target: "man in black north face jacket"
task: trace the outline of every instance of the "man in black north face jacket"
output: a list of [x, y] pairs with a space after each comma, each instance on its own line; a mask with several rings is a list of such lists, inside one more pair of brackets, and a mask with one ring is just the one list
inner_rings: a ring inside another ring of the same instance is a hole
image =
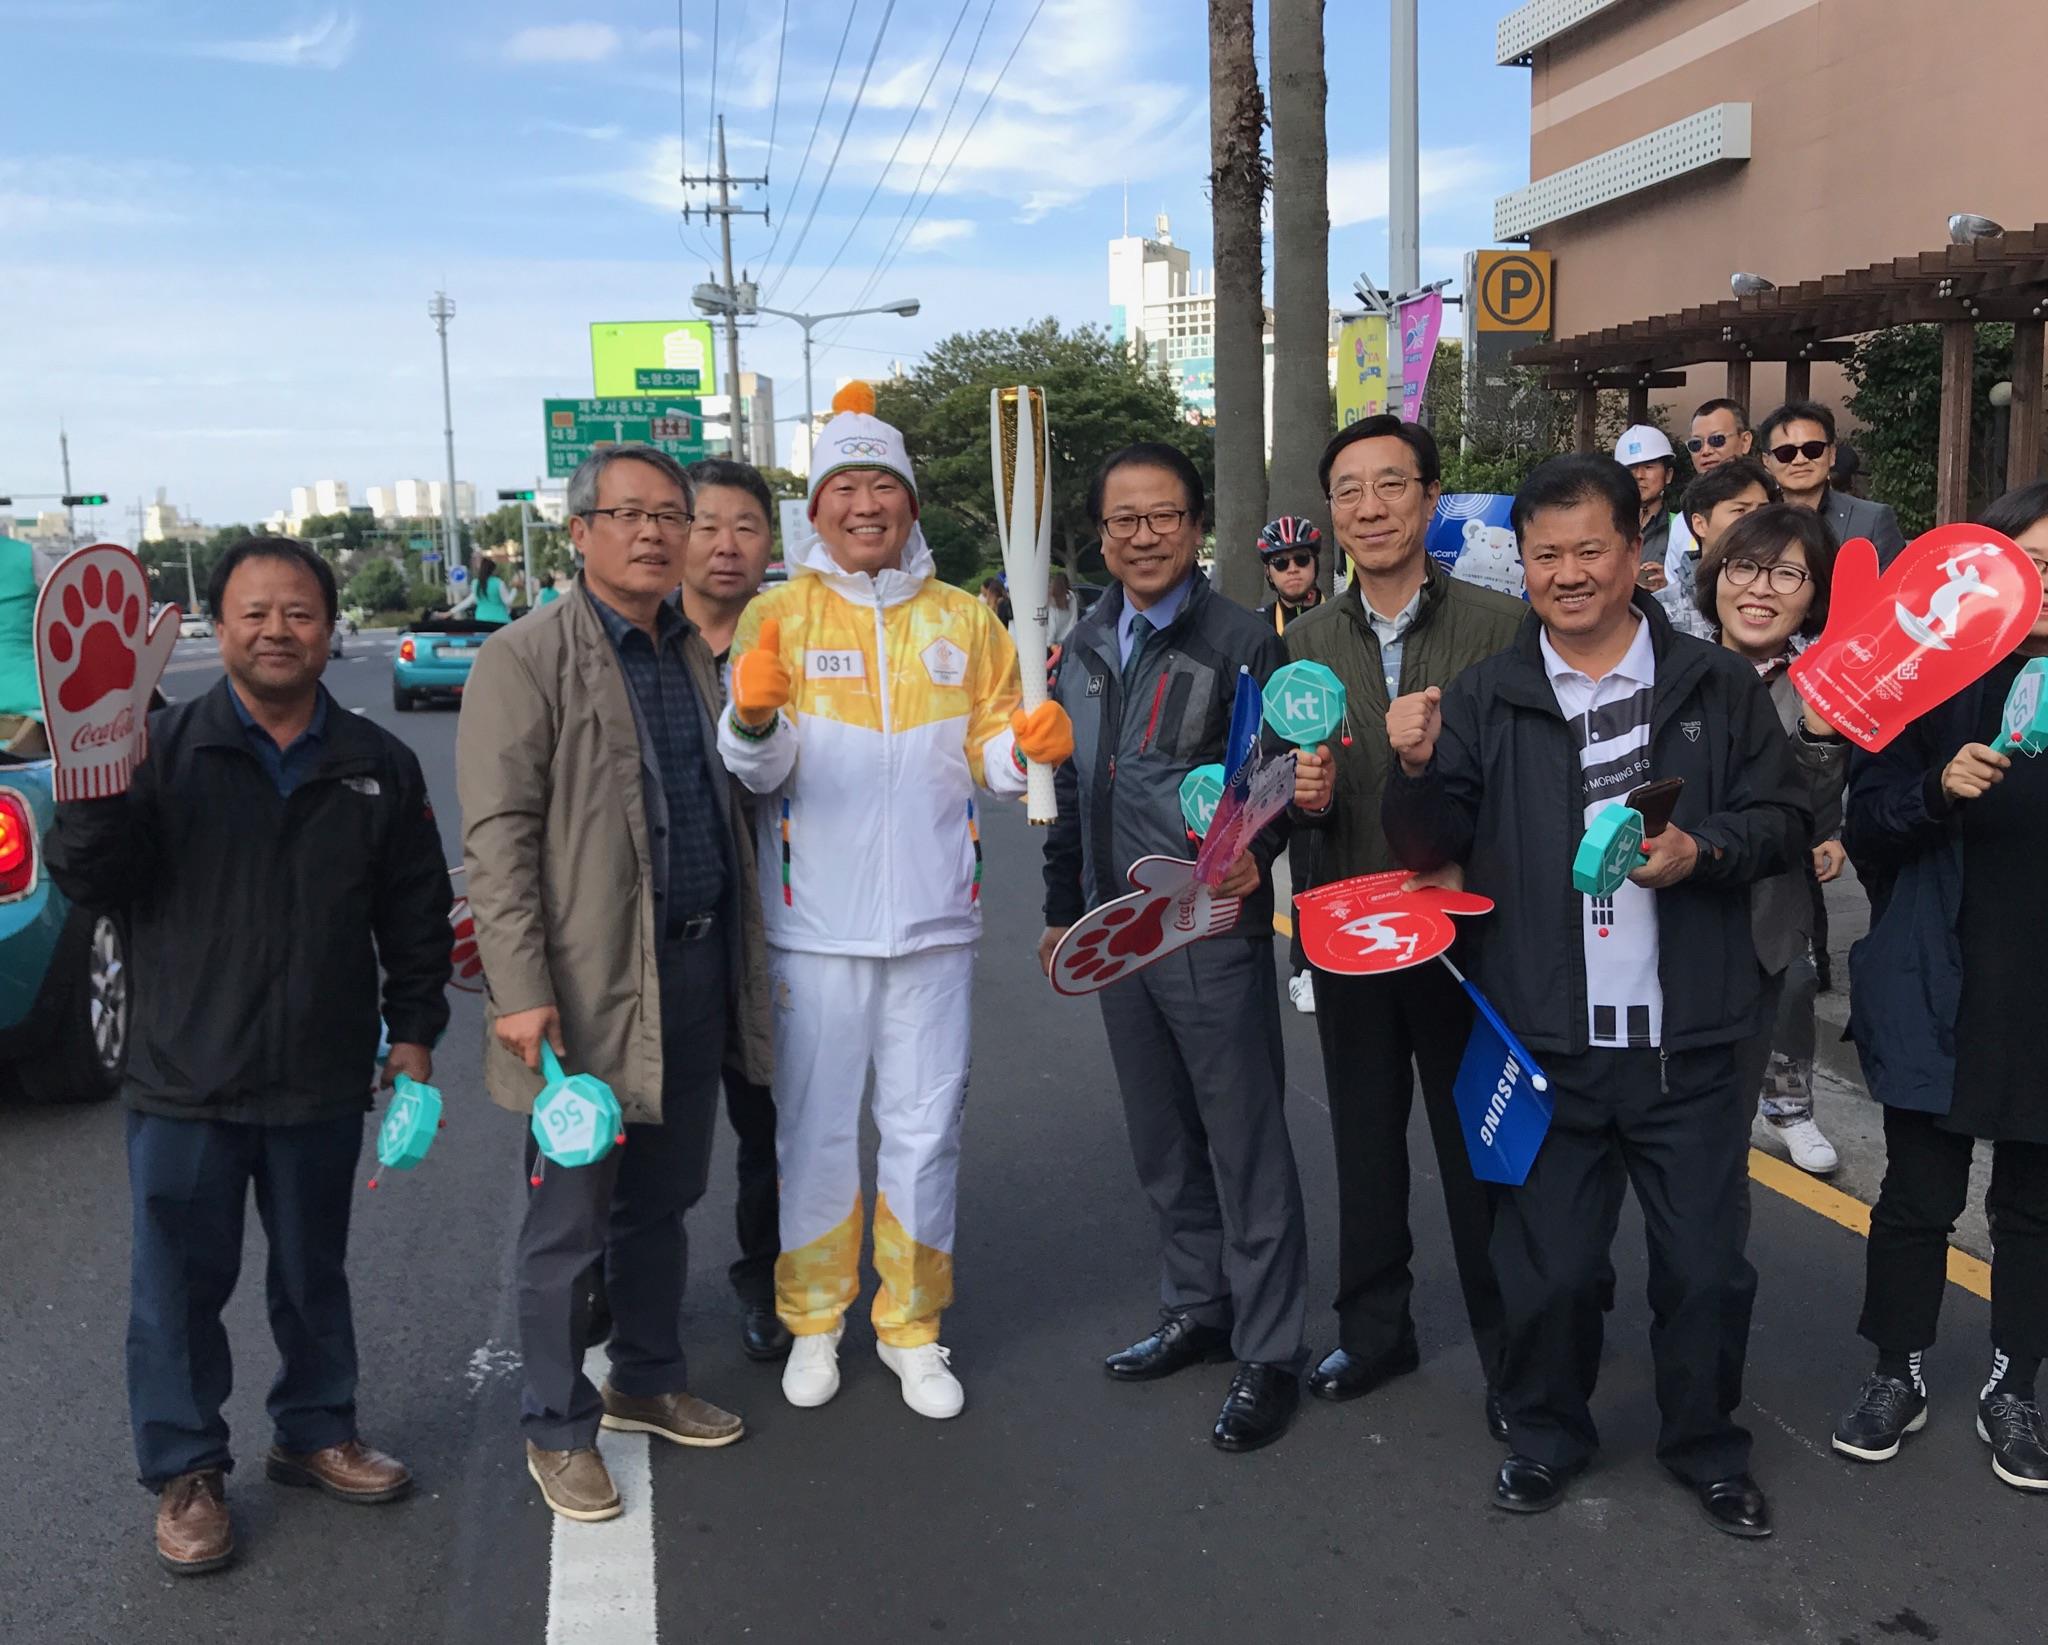
[[[1640, 549], [1636, 489], [1625, 469], [1603, 457], [1573, 456], [1542, 464], [1517, 495], [1513, 516], [1533, 609], [1514, 645], [1436, 689], [1397, 698], [1387, 716], [1397, 764], [1382, 801], [1386, 832], [1397, 858], [1418, 870], [1461, 863], [1467, 888], [1495, 900], [1494, 912], [1468, 922], [1467, 969], [1548, 1074], [1554, 1118], [1524, 1184], [1502, 1192], [1491, 1248], [1506, 1315], [1500, 1392], [1514, 1451], [1496, 1478], [1495, 1503], [1517, 1513], [1552, 1508], [1598, 1444], [1589, 1406], [1602, 1350], [1602, 1293], [1625, 1184], [1634, 1182], [1649, 1239], [1660, 1460], [1696, 1491], [1710, 1522], [1735, 1536], [1769, 1535], [1769, 1505], [1747, 1471], [1751, 1436], [1734, 1422], [1756, 1275], [1745, 1259], [1747, 1114], [1754, 1095], [1739, 1089], [1733, 1051], [1760, 1015], [1760, 974], [1751, 934], [1749, 884], [1795, 861], [1811, 822], [1776, 713], [1753, 667], [1733, 653], [1676, 632], [1653, 598], [1634, 592]], [[1609, 896], [1581, 895], [1572, 882], [1573, 855], [1594, 816], [1644, 783], [1683, 779], [1672, 824], [1644, 846], [1644, 862]]]

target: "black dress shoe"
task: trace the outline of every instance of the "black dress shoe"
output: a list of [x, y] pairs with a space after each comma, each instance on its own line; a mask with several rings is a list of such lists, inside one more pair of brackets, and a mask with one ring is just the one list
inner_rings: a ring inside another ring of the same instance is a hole
[[1746, 1538], [1762, 1538], [1772, 1535], [1769, 1505], [1763, 1492], [1748, 1474], [1740, 1474], [1697, 1486], [1700, 1504], [1709, 1521], [1718, 1529], [1730, 1535]]
[[1488, 1430], [1493, 1439], [1500, 1443], [1507, 1444], [1510, 1438], [1508, 1423], [1504, 1407], [1497, 1391], [1489, 1387], [1485, 1401], [1485, 1416]]
[[1149, 1337], [1105, 1359], [1104, 1368], [1112, 1378], [1129, 1381], [1161, 1379], [1197, 1363], [1219, 1363], [1230, 1358], [1229, 1332], [1223, 1328], [1198, 1324], [1183, 1313], [1166, 1310], [1159, 1326]]
[[1283, 1436], [1299, 1406], [1300, 1380], [1296, 1373], [1282, 1366], [1249, 1362], [1240, 1365], [1212, 1434], [1212, 1444], [1227, 1452], [1245, 1452], [1262, 1448]]
[[1496, 1506], [1510, 1512], [1529, 1514], [1545, 1512], [1555, 1507], [1563, 1500], [1567, 1484], [1582, 1468], [1555, 1469], [1520, 1454], [1512, 1454], [1502, 1463], [1496, 1478], [1494, 1500]]
[[742, 1348], [749, 1359], [762, 1362], [780, 1360], [786, 1356], [791, 1346], [792, 1335], [780, 1319], [773, 1305], [765, 1303], [750, 1303], [745, 1307], [742, 1325]]
[[1388, 1354], [1372, 1359], [1362, 1357], [1340, 1347], [1325, 1357], [1308, 1378], [1309, 1391], [1317, 1397], [1331, 1402], [1343, 1402], [1362, 1397], [1388, 1381], [1416, 1370], [1419, 1366], [1419, 1349], [1411, 1337]]

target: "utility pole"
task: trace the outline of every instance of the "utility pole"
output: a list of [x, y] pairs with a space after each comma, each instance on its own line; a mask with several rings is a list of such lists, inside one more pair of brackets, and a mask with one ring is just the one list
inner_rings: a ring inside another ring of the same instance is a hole
[[[1415, 293], [1420, 285], [1419, 244], [1419, 116], [1417, 0], [1391, 0], [1389, 68], [1390, 145], [1389, 150], [1389, 299], [1394, 304]], [[1403, 350], [1396, 305], [1390, 324], [1389, 373], [1389, 410], [1399, 415], [1402, 405]]]
[[[63, 492], [68, 495], [73, 493], [73, 487], [68, 447], [68, 435], [60, 420], [60, 450], [63, 478]], [[65, 506], [68, 533], [75, 543], [76, 532], [74, 508], [67, 499]]]
[[750, 289], [743, 296], [740, 283], [735, 282], [730, 222], [734, 216], [760, 216], [766, 226], [769, 216], [768, 207], [747, 208], [731, 204], [730, 191], [734, 186], [767, 185], [767, 177], [734, 177], [728, 173], [723, 115], [718, 118], [718, 172], [695, 177], [685, 173], [679, 179], [685, 188], [696, 185], [717, 187], [718, 203], [694, 208], [686, 203], [682, 211], [685, 222], [690, 221], [693, 209], [719, 219], [723, 252], [724, 277], [721, 289], [730, 302], [726, 309], [726, 371], [732, 458], [747, 461], [739, 365], [737, 316], [744, 310], [752, 311], [754, 294]]
[[452, 595], [454, 585], [453, 570], [459, 562], [456, 470], [452, 426], [452, 400], [450, 383], [447, 328], [456, 311], [454, 302], [438, 290], [428, 306], [439, 336], [444, 397], [444, 433], [446, 449], [447, 480], [442, 513], [444, 537], [443, 573]]

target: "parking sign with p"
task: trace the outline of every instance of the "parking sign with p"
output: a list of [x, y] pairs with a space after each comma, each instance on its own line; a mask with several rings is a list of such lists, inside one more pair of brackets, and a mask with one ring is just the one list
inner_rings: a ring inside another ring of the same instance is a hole
[[1496, 250], [1477, 253], [1477, 329], [1482, 332], [1545, 333], [1552, 328], [1552, 258], [1546, 251]]

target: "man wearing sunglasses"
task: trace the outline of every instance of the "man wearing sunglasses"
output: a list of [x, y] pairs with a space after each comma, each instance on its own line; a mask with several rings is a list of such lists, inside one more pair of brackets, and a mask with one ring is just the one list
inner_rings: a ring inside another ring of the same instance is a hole
[[1906, 543], [1893, 510], [1888, 505], [1833, 489], [1830, 477], [1836, 453], [1836, 427], [1832, 411], [1815, 401], [1797, 400], [1778, 407], [1759, 425], [1758, 442], [1767, 468], [1789, 504], [1819, 512], [1833, 530], [1838, 544], [1865, 537], [1875, 545], [1881, 566], [1890, 564]]
[[1754, 442], [1746, 410], [1739, 402], [1729, 398], [1709, 399], [1698, 407], [1693, 415], [1686, 447], [1696, 474], [1703, 476], [1726, 463], [1751, 454]]
[[1261, 566], [1275, 597], [1260, 609], [1259, 615], [1271, 624], [1279, 635], [1300, 615], [1321, 603], [1320, 574], [1321, 531], [1304, 517], [1284, 516], [1267, 523], [1256, 539]]

